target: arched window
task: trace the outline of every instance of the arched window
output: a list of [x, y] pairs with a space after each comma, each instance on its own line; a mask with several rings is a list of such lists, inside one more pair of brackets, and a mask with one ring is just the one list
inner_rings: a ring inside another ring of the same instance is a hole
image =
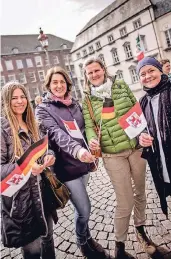
[[105, 61], [104, 56], [105, 55], [101, 54], [97, 57], [99, 57], [101, 61], [105, 64]]

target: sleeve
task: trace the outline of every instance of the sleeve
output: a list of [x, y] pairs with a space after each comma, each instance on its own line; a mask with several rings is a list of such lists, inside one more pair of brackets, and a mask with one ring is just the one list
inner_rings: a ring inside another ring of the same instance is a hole
[[83, 104], [83, 113], [85, 124], [85, 129], [86, 135], [88, 142], [93, 138], [98, 139], [97, 135], [94, 129], [95, 126], [89, 112], [89, 109], [87, 104], [86, 99], [84, 99]]
[[10, 137], [5, 133], [3, 129], [1, 127], [1, 164], [0, 162], [1, 166], [1, 181], [5, 179], [8, 175], [10, 175], [15, 168], [18, 167], [19, 168], [17, 169], [21, 171], [19, 167], [18, 166], [18, 164], [14, 161], [15, 162], [10, 162], [9, 153], [9, 144], [8, 146], [7, 142], [8, 144], [7, 139], [8, 138]]
[[65, 132], [61, 129], [55, 120], [49, 113], [45, 108], [43, 108], [39, 105], [36, 109], [36, 117], [40, 125], [46, 132], [48, 131], [49, 140], [53, 143], [55, 143], [57, 149], [61, 149], [65, 152], [71, 155], [75, 158], [77, 157], [77, 153], [82, 147], [78, 142], [74, 140]]

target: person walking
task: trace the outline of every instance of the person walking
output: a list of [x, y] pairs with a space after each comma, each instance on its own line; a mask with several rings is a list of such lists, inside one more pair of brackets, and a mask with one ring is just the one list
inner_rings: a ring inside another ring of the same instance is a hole
[[[48, 70], [45, 80], [45, 85], [47, 92], [43, 97], [42, 104], [36, 107], [36, 115], [41, 127], [48, 131], [50, 146], [55, 153], [56, 159], [54, 166], [54, 170], [59, 180], [67, 186], [71, 194], [70, 198], [74, 207], [75, 215], [75, 231], [77, 240], [77, 244], [82, 254], [86, 258], [99, 258], [97, 259], [109, 258], [100, 244], [98, 244], [92, 237], [88, 225], [90, 216], [91, 208], [90, 200], [86, 188], [88, 182], [89, 176], [88, 172], [91, 168], [94, 158], [86, 148], [82, 135], [85, 139], [85, 126], [81, 108], [79, 104], [71, 95], [72, 83], [66, 71], [60, 67], [54, 67]], [[80, 131], [78, 136], [73, 133], [72, 128], [76, 129], [78, 125]]]
[[[83, 103], [83, 112], [85, 123], [85, 130], [90, 149], [93, 151], [98, 150], [101, 146], [104, 166], [108, 174], [113, 185], [116, 196], [116, 200], [117, 204], [114, 219], [114, 228], [116, 241], [115, 250], [115, 259], [122, 259], [135, 258], [125, 251], [125, 243], [127, 236], [132, 209], [134, 213], [134, 219], [135, 229], [138, 240], [142, 245], [145, 251], [150, 255], [154, 255], [156, 252], [156, 247], [148, 237], [144, 229], [146, 219], [145, 212], [146, 205], [145, 184], [146, 164], [145, 160], [141, 158], [142, 150], [138, 147], [136, 139], [129, 139], [125, 132], [119, 125], [118, 120], [132, 108], [137, 101], [129, 88], [123, 80], [115, 80], [115, 77], [110, 76], [104, 64], [99, 58], [91, 57], [85, 61], [84, 66], [85, 94], [89, 99], [93, 110], [96, 123], [101, 130], [101, 136], [100, 141], [94, 129], [94, 124], [89, 111], [89, 108], [86, 97]], [[104, 114], [101, 114], [104, 106]], [[107, 103], [110, 104], [108, 108]]]
[[[50, 151], [42, 158], [43, 160], [42, 164], [34, 163], [31, 170], [31, 176], [19, 191], [11, 197], [5, 196], [2, 194], [1, 198], [2, 232], [2, 241], [5, 247], [21, 247], [23, 256], [24, 259], [55, 259], [55, 254], [53, 236], [53, 225], [51, 213], [49, 211], [45, 211], [42, 194], [42, 185], [41, 174], [44, 168], [50, 166], [56, 161], [52, 151]], [[17, 161], [28, 148], [32, 144], [40, 139], [40, 134], [29, 100], [26, 89], [23, 85], [17, 82], [8, 82], [2, 89], [2, 106], [1, 129], [1, 181], [9, 177], [10, 175], [18, 166]]]

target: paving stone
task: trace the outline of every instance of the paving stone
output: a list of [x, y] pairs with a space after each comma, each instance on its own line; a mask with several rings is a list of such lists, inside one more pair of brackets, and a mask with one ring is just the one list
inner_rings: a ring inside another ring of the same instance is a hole
[[101, 239], [106, 240], [107, 238], [108, 233], [106, 232], [99, 232], [96, 238], [99, 239]]

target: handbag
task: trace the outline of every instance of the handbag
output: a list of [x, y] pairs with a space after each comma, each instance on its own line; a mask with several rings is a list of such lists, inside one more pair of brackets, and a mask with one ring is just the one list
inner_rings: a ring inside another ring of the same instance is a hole
[[45, 207], [51, 212], [55, 210], [64, 208], [70, 198], [70, 192], [66, 186], [62, 183], [59, 180], [53, 172], [48, 168], [48, 167], [44, 169], [41, 175], [42, 175], [43, 185], [43, 194]]
[[[94, 125], [94, 129], [96, 133], [99, 138], [100, 141], [101, 138], [101, 131], [98, 125], [97, 124], [95, 119], [93, 110], [91, 102], [89, 97], [87, 95], [85, 96], [89, 112], [90, 115]], [[95, 156], [97, 158], [102, 157], [102, 155], [101, 146], [99, 149], [95, 150], [91, 150], [91, 154]]]

